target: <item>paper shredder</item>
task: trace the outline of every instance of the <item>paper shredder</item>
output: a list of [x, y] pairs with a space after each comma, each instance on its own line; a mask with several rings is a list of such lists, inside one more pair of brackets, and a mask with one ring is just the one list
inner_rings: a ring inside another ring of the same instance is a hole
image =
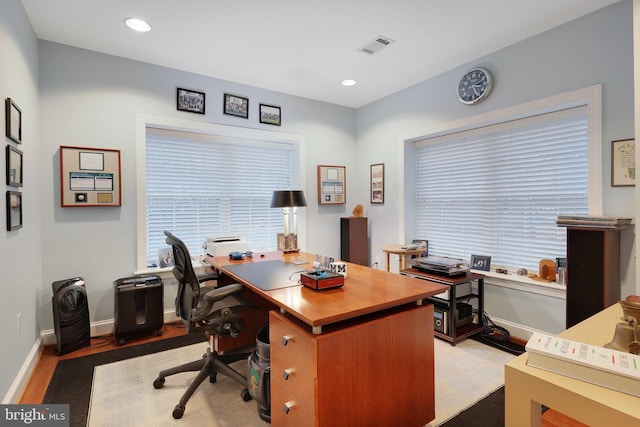
[[161, 278], [157, 275], [146, 275], [118, 279], [114, 281], [115, 294], [114, 303], [114, 334], [117, 342], [120, 346], [128, 339], [153, 332], [157, 335], [162, 335], [163, 317], [163, 286]]

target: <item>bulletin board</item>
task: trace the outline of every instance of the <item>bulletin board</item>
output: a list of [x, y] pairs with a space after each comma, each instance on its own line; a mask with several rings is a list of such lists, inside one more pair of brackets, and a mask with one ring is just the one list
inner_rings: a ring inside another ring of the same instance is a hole
[[91, 148], [60, 146], [60, 198], [62, 207], [121, 206], [121, 167], [119, 150]]

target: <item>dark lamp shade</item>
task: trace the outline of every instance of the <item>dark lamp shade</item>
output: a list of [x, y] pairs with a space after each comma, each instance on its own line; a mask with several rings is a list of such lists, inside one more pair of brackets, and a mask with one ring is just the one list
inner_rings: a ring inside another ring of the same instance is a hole
[[290, 190], [286, 191], [274, 191], [273, 194], [270, 208], [300, 207], [307, 207], [305, 197], [303, 191], [297, 191]]

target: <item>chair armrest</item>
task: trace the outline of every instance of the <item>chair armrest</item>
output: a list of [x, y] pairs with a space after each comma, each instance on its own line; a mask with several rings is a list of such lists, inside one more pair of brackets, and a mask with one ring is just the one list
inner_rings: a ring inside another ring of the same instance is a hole
[[235, 283], [208, 291], [203, 297], [203, 300], [207, 303], [214, 303], [227, 297], [233, 294], [240, 292], [244, 287], [242, 284]]
[[214, 272], [205, 273], [196, 275], [198, 282], [201, 283], [212, 280], [216, 280], [220, 277], [218, 273], [214, 271]]

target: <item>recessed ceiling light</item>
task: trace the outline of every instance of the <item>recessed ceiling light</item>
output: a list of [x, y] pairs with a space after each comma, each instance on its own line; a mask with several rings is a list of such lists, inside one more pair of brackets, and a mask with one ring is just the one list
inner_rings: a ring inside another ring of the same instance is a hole
[[357, 81], [353, 79], [346, 79], [341, 82], [341, 84], [344, 86], [352, 86], [358, 83], [357, 82]]
[[129, 18], [125, 19], [125, 24], [130, 28], [136, 31], [141, 32], [147, 32], [151, 30], [151, 26], [146, 22], [143, 20], [135, 18]]

